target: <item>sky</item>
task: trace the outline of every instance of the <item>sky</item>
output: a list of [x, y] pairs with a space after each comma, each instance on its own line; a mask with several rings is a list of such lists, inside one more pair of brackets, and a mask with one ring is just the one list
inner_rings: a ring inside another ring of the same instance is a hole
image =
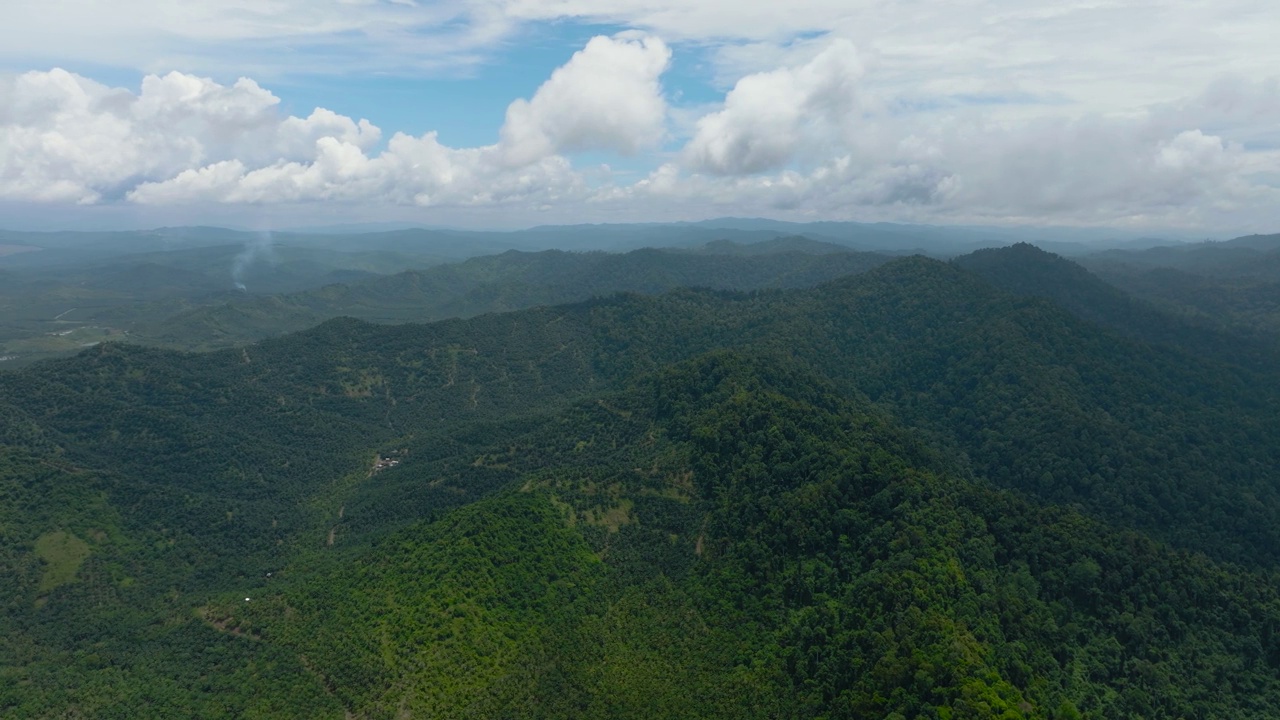
[[1271, 0], [751, 0], [113, 0], [6, 0], [0, 8], [0, 227], [38, 229], [205, 224], [264, 228], [388, 222], [476, 228], [512, 228], [546, 224], [693, 220], [723, 216], [991, 225], [1087, 226], [1243, 232], [1280, 232], [1280, 11]]

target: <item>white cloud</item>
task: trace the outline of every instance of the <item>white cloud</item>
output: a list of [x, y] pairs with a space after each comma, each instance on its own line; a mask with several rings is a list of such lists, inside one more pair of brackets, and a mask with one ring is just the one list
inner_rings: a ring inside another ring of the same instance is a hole
[[930, 164], [949, 181], [946, 202], [952, 211], [995, 217], [1047, 217], [1070, 221], [1099, 222], [1141, 215], [1180, 213], [1199, 204], [1227, 200], [1236, 189], [1231, 179], [1241, 167], [1242, 154], [1239, 146], [1195, 129], [1169, 130], [1148, 118], [1112, 118], [1092, 117], [1080, 120], [1047, 119], [1015, 127], [967, 124], [949, 129], [934, 138], [937, 159]]
[[[1278, 54], [1255, 44], [1257, 32], [1238, 23], [1214, 24], [1218, 6], [1197, 3], [1150, 20], [1157, 40], [1122, 40], [1111, 24], [1137, 23], [1137, 3], [1011, 5], [999, 0], [966, 2], [964, 13], [934, 8], [965, 31], [947, 30], [937, 17], [896, 15], [904, 6], [759, 5], [749, 0], [724, 16], [724, 31], [709, 41], [728, 87], [721, 102], [669, 108], [661, 83], [674, 57], [670, 46], [653, 36], [631, 33], [592, 39], [530, 95], [509, 104], [495, 145], [462, 148], [443, 145], [436, 134], [383, 133], [370, 123], [318, 108], [305, 117], [286, 116], [275, 95], [251, 79], [223, 83], [178, 71], [145, 77], [138, 91], [112, 88], [60, 69], [0, 79], [0, 200], [150, 205], [317, 203], [442, 208], [556, 209], [621, 217], [642, 207], [656, 220], [715, 206], [715, 213], [939, 221], [1107, 223], [1210, 222], [1227, 214], [1273, 222], [1278, 192], [1264, 180], [1280, 176], [1280, 85], [1250, 70], [1256, 58], [1201, 67], [1222, 52], [1219, 42], [1187, 41], [1185, 71], [1174, 78], [1204, 92], [1172, 90], [1168, 79], [1147, 80], [1181, 56], [1170, 49], [1151, 64], [1138, 62], [1144, 47], [1181, 40], [1187, 24], [1242, 42], [1239, 53]], [[621, 18], [632, 24], [661, 28], [686, 23], [674, 38], [708, 38], [702, 13], [721, 4], [576, 6], [572, 0], [550, 6], [533, 0], [497, 12], [490, 29], [526, 17]], [[565, 155], [599, 151], [641, 156], [620, 174], [575, 167]], [[191, 29], [212, 36], [259, 32], [265, 37], [292, 27], [268, 9], [260, 27]], [[321, 3], [315, 33], [342, 28], [343, 7]], [[432, 9], [439, 17], [470, 17], [475, 11], [462, 5]], [[616, 184], [636, 168], [658, 168], [633, 185]], [[369, 0], [369, 11], [386, 19], [401, 11]], [[816, 17], [827, 34], [795, 39]], [[885, 20], [863, 30], [849, 18]], [[1101, 49], [1092, 32], [1117, 44]]]
[[129, 199], [146, 204], [169, 204], [187, 201], [196, 197], [225, 201], [246, 172], [244, 164], [237, 160], [226, 160], [196, 169], [186, 169], [167, 181], [143, 183], [129, 193]]
[[416, 137], [397, 132], [379, 154], [372, 153], [379, 129], [320, 109], [305, 120], [292, 117], [278, 121], [264, 136], [280, 157], [275, 161], [255, 164], [236, 157], [184, 170], [171, 178], [144, 182], [127, 194], [130, 201], [145, 204], [209, 201], [236, 203], [308, 202], [320, 200], [446, 206], [523, 203], [529, 206], [585, 198], [589, 193], [585, 182], [560, 153], [590, 150], [611, 150], [626, 154], [655, 145], [663, 137], [666, 109], [659, 80], [670, 59], [670, 50], [659, 39], [596, 37], [553, 74], [529, 100], [517, 99], [509, 108], [499, 144], [477, 148], [451, 148], [440, 143], [435, 132]]
[[[433, 132], [416, 138], [397, 132], [379, 153], [380, 130], [365, 120], [356, 121], [320, 107], [304, 118], [281, 115], [278, 98], [247, 78], [230, 85], [179, 73], [145, 77], [138, 93], [112, 88], [62, 70], [27, 73], [0, 84], [0, 200], [94, 203], [124, 200], [147, 205], [206, 202], [266, 204], [325, 200], [419, 205], [551, 202], [586, 192], [568, 161], [554, 153], [564, 147], [597, 147], [611, 142], [621, 150], [639, 146], [661, 132], [662, 98], [653, 92], [618, 115], [605, 106], [593, 107], [571, 92], [539, 93], [530, 104], [552, 142], [550, 148], [511, 168], [507, 146], [456, 149], [442, 145]], [[645, 71], [654, 83], [668, 52], [660, 42], [605, 41], [591, 45], [588, 59], [619, 49], [624, 60], [648, 59]], [[551, 124], [556, 117], [573, 117], [565, 128]], [[570, 63], [570, 77], [584, 77]]]
[[610, 22], [647, 30], [674, 43], [677, 50], [694, 45], [711, 49], [713, 62], [707, 73], [720, 87], [731, 88], [743, 77], [798, 66], [795, 56], [837, 37], [854, 42], [868, 71], [860, 88], [864, 103], [897, 103], [900, 110], [935, 116], [957, 106], [979, 104], [987, 116], [1014, 119], [1036, 117], [1052, 102], [1054, 113], [1066, 117], [1125, 112], [1133, 113], [1186, 96], [1189, 89], [1205, 87], [1225, 74], [1254, 79], [1272, 76], [1280, 65], [1280, 45], [1274, 42], [1280, 19], [1271, 0], [1105, 0], [957, 0], [953, 2], [860, 2], [813, 0], [783, 3], [766, 0], [506, 0], [504, 13], [519, 20]]
[[320, 108], [306, 118], [282, 117], [277, 109], [280, 100], [251, 80], [241, 79], [230, 86], [178, 72], [144, 78], [139, 93], [115, 89], [60, 69], [47, 72], [30, 72], [0, 83], [0, 196], [7, 199], [64, 200], [87, 203], [116, 198], [140, 182], [169, 179], [194, 168], [209, 166], [225, 175], [228, 161], [243, 166], [314, 158], [319, 140], [334, 139], [362, 149], [374, 146], [380, 131], [366, 121], [357, 122]]
[[236, 160], [185, 171], [169, 180], [141, 184], [128, 194], [128, 199], [141, 205], [209, 202], [269, 204], [332, 201], [379, 205], [414, 205], [423, 207], [522, 204], [533, 208], [545, 203], [582, 199], [587, 191], [583, 182], [565, 158], [554, 154], [513, 169], [507, 165], [499, 147], [456, 149], [440, 144], [434, 132], [417, 138], [397, 132], [382, 152], [372, 157], [357, 146], [333, 137], [319, 139], [313, 157], [307, 162], [282, 162], [251, 169]]
[[742, 76], [727, 93], [722, 107], [700, 117], [677, 162], [664, 165], [632, 189], [635, 195], [715, 204], [718, 214], [768, 209], [819, 216], [938, 221], [1105, 223], [1134, 222], [1206, 223], [1234, 208], [1258, 218], [1269, 216], [1264, 203], [1276, 201], [1276, 190], [1254, 184], [1252, 178], [1274, 177], [1280, 166], [1279, 90], [1275, 80], [1218, 79], [1202, 95], [1120, 112], [1083, 112], [1080, 107], [1030, 103], [1009, 113], [1003, 105], [944, 98], [928, 110], [911, 107], [920, 96], [901, 98], [885, 91], [885, 64], [875, 57], [867, 66], [847, 41], [826, 39], [795, 44], [782, 50], [754, 50], [747, 55], [783, 63], [779, 67]]
[[169, 132], [162, 122], [151, 132], [137, 132], [148, 124], [136, 115], [141, 98], [111, 90], [105, 86], [61, 70], [46, 73], [28, 73], [0, 85], [0, 94], [8, 111], [0, 111], [0, 194], [8, 198], [53, 199], [93, 202], [134, 176], [162, 175], [179, 170], [201, 159], [202, 148], [190, 138]]
[[741, 79], [727, 95], [723, 109], [705, 116], [697, 122], [695, 135], [685, 148], [686, 163], [695, 169], [718, 174], [750, 173], [784, 167], [808, 144], [810, 151], [822, 151], [813, 145], [841, 139], [848, 125], [857, 121], [857, 101], [855, 86], [863, 71], [855, 49], [848, 41], [836, 40], [803, 65], [749, 75]]
[[519, 166], [557, 153], [593, 150], [609, 150], [629, 155], [657, 145], [663, 137], [666, 111], [660, 80], [670, 61], [671, 51], [660, 39], [649, 37], [627, 39], [598, 36], [592, 39], [563, 66], [557, 69], [529, 101], [518, 99], [509, 106], [500, 134], [502, 147], [509, 164]]
[[219, 0], [158, 4], [152, 0], [114, 0], [110, 4], [89, 0], [8, 1], [0, 28], [0, 60], [78, 65], [82, 63], [134, 68], [155, 74], [179, 67], [187, 72], [245, 74], [272, 78], [284, 74], [349, 74], [375, 72], [419, 73], [449, 71], [475, 64], [513, 29], [513, 21], [488, 3], [447, 0], [408, 3], [389, 0]]
[[1250, 209], [1255, 219], [1269, 215], [1266, 204], [1277, 199], [1276, 191], [1249, 183], [1247, 175], [1264, 167], [1280, 169], [1280, 154], [1247, 153], [1239, 143], [1203, 131], [1165, 112], [1122, 117], [1048, 118], [1014, 124], [956, 116], [937, 123], [898, 125], [899, 117], [881, 114], [861, 116], [858, 127], [875, 142], [854, 142], [816, 162], [765, 172], [707, 173], [696, 162], [683, 167], [667, 163], [632, 188], [633, 195], [679, 202], [706, 202], [718, 207], [717, 213], [758, 213], [760, 208], [812, 217], [957, 222], [1046, 222], [1076, 224], [1206, 224], [1227, 210]]
[[151, 0], [44, 0], [7, 2], [0, 30], [0, 61], [10, 67], [95, 66], [131, 67], [158, 74], [177, 68], [188, 73], [275, 78], [285, 74], [342, 75], [377, 73], [469, 72], [478, 63], [501, 55], [524, 26], [546, 22], [609, 23], [650, 32], [671, 42], [713, 47], [726, 86], [743, 76], [779, 67], [799, 38], [830, 35], [851, 39], [875, 68], [874, 87], [898, 97], [914, 94], [929, 100], [957, 96], [1039, 96], [1047, 89], [1087, 112], [1138, 109], [1181, 96], [1187, 87], [1203, 87], [1223, 73], [1255, 78], [1273, 74], [1280, 55], [1274, 39], [1279, 21], [1270, 0], [1106, 0], [960, 0], [942, 3], [740, 0], [447, 0], [400, 2], [392, 0], [205, 0], [193, 3], [156, 3]]

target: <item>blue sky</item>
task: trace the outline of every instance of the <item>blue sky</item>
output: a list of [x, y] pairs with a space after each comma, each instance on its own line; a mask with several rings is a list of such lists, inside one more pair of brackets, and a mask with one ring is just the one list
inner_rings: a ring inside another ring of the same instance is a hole
[[6, 6], [0, 27], [0, 226], [207, 223], [254, 216], [259, 223], [298, 224], [313, 219], [513, 227], [545, 223], [690, 219], [728, 215], [808, 219], [1273, 231], [1280, 222], [1280, 100], [1277, 14], [1262, 0], [1065, 2], [985, 0], [933, 3], [729, 1], [414, 0], [213, 0], [160, 7], [143, 0], [53, 0]]
[[322, 106], [350, 116], [367, 118], [382, 127], [393, 128], [417, 135], [436, 129], [445, 143], [455, 146], [477, 146], [497, 142], [497, 129], [512, 98], [531, 96], [550, 74], [596, 35], [614, 35], [624, 27], [557, 23], [545, 26], [528, 28], [503, 43], [503, 47], [476, 65], [454, 72], [445, 70], [418, 77], [390, 74], [349, 77], [321, 74], [293, 77], [271, 87], [295, 115]]

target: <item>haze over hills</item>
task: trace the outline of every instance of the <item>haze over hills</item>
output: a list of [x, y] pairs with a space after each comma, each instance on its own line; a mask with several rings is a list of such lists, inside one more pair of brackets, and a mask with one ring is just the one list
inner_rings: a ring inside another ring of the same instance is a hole
[[1280, 336], [1280, 235], [1253, 235], [1222, 242], [1191, 244], [1181, 247], [1126, 251], [1113, 250], [1082, 259], [1085, 266], [1109, 282], [1170, 312], [1201, 323], [1226, 324], [1235, 331], [1264, 336], [1273, 340]]
[[[474, 315], [440, 322], [382, 325], [341, 317], [300, 332], [201, 355], [108, 342], [73, 357], [0, 374], [1, 608], [0, 711], [25, 715], [276, 717], [984, 717], [1019, 718], [1273, 717], [1280, 706], [1280, 485], [1280, 374], [1253, 338], [1186, 323], [1103, 283], [1076, 264], [1025, 245], [946, 261], [836, 252], [810, 241], [777, 244], [802, 251], [767, 254], [721, 242], [697, 252], [511, 253], [279, 298], [306, 312], [344, 307]], [[711, 278], [721, 289], [671, 289]]]
[[[763, 279], [728, 283], [724, 277], [676, 274], [648, 289], [634, 283], [586, 283], [577, 291], [517, 293], [512, 298], [472, 299], [449, 308], [443, 298], [396, 299], [393, 291], [373, 291], [379, 298], [363, 298], [365, 290], [353, 288], [349, 305], [344, 290], [318, 290], [330, 284], [360, 285], [364, 280], [510, 250], [536, 252], [548, 249], [621, 252], [649, 246], [709, 255], [764, 255], [793, 251], [810, 254], [875, 249], [880, 254], [895, 255], [920, 251], [947, 258], [980, 247], [1006, 245], [1016, 232], [1004, 229], [846, 223], [800, 223], [726, 218], [695, 223], [553, 226], [504, 233], [403, 227], [363, 233], [339, 228], [327, 233], [253, 232], [207, 227], [175, 227], [133, 232], [0, 232], [0, 245], [12, 251], [0, 256], [0, 367], [15, 367], [130, 333], [134, 340], [187, 348], [211, 348], [306, 327], [329, 317], [347, 314], [382, 321], [421, 320], [580, 299], [594, 292], [663, 290], [685, 284], [742, 289], [800, 282]], [[1016, 231], [1048, 242], [1082, 240], [1096, 243], [1053, 245], [1074, 252], [1122, 246], [1131, 241], [1125, 233], [1083, 232], [1030, 228]], [[838, 275], [839, 266], [811, 279], [816, 281]], [[571, 286], [582, 278], [549, 283]]]
[[[331, 317], [350, 315], [383, 322], [437, 319], [569, 301], [618, 291], [659, 292], [684, 286], [742, 289], [803, 286], [871, 267], [888, 258], [792, 237], [749, 246], [723, 241], [691, 250], [687, 257], [650, 249], [626, 254], [509, 251], [502, 255], [474, 258], [457, 265], [442, 265], [441, 257], [372, 250], [357, 253], [283, 245], [214, 246], [135, 255], [75, 268], [10, 270], [16, 280], [0, 290], [0, 301], [9, 303], [12, 324], [3, 331], [11, 366], [73, 350], [86, 343], [127, 334], [134, 341], [191, 349], [226, 346], [308, 327]], [[838, 252], [841, 256], [827, 262], [812, 254]], [[431, 268], [386, 276], [405, 267]]]
[[658, 293], [681, 287], [702, 287], [730, 290], [806, 287], [841, 276], [865, 271], [891, 259], [887, 256], [849, 251], [835, 246], [835, 255], [813, 255], [815, 249], [829, 250], [821, 244], [772, 241], [764, 246], [712, 244], [693, 254], [640, 250], [624, 254], [545, 252], [525, 253], [516, 251], [344, 285], [333, 285], [296, 294], [245, 299], [201, 308], [164, 318], [160, 323], [133, 325], [129, 332], [141, 342], [191, 349], [248, 342], [311, 326], [344, 315], [379, 322], [419, 322], [574, 301], [620, 292]]
[[445, 258], [423, 254], [401, 254], [384, 251], [350, 252], [267, 243], [260, 237], [250, 237], [247, 245], [227, 244], [228, 238], [212, 234], [193, 245], [159, 249], [153, 237], [126, 252], [109, 252], [75, 246], [11, 255], [0, 259], [13, 261], [1, 267], [0, 309], [0, 354], [22, 363], [74, 351], [86, 345], [122, 335], [135, 323], [161, 319], [187, 308], [240, 299], [251, 286], [258, 293], [295, 292], [337, 282], [349, 282], [410, 267], [427, 267], [444, 262]]
[[1280, 345], [1280, 337], [1240, 332], [1227, 311], [1195, 315], [1161, 312], [1158, 297], [1136, 297], [1105, 281], [1079, 265], [1026, 244], [1018, 244], [1005, 249], [980, 251], [954, 259], [953, 263], [978, 274], [994, 284], [1015, 294], [1047, 298], [1085, 319], [1113, 329], [1129, 337], [1155, 344], [1177, 347], [1192, 354], [1213, 357], [1231, 363], [1266, 368], [1273, 362]]
[[0, 230], [0, 245], [39, 247], [47, 256], [70, 261], [69, 250], [100, 256], [222, 244], [247, 244], [269, 234], [277, 243], [345, 251], [366, 250], [411, 251], [462, 258], [514, 249], [533, 251], [552, 249], [625, 251], [645, 247], [688, 247], [725, 239], [746, 244], [787, 236], [803, 236], [865, 251], [951, 255], [1023, 241], [1074, 254], [1134, 246], [1147, 247], [1185, 243], [1188, 238], [1174, 235], [1162, 240], [1123, 230], [1022, 227], [1013, 228], [913, 225], [886, 223], [824, 222], [797, 223], [763, 219], [723, 218], [694, 222], [539, 226], [522, 230], [495, 231], [393, 226], [381, 229], [376, 226], [361, 225], [306, 231], [236, 230], [212, 227], [171, 227], [148, 230], [100, 232], [82, 231], [47, 232]]

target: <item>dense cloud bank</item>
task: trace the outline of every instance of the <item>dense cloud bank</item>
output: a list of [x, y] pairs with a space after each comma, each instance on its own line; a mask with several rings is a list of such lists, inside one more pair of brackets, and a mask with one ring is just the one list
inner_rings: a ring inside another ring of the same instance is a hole
[[[247, 77], [227, 85], [182, 72], [146, 76], [137, 90], [113, 88], [59, 68], [0, 79], [0, 200], [57, 203], [150, 205], [339, 202], [445, 207], [565, 207], [627, 203], [660, 209], [697, 203], [733, 210], [770, 208], [839, 217], [886, 207], [912, 218], [1049, 220], [1060, 222], [1198, 223], [1220, 213], [1265, 213], [1280, 197], [1277, 116], [1280, 92], [1275, 81], [1227, 77], [1213, 81], [1199, 94], [1123, 112], [1093, 112], [1070, 104], [1018, 100], [1020, 112], [994, 112], [972, 98], [949, 107], [922, 106], [917, 91], [894, 90], [881, 59], [869, 56], [847, 38], [829, 36], [789, 45], [783, 53], [754, 52], [723, 63], [743, 70], [713, 107], [681, 108], [662, 88], [674, 50], [657, 36], [631, 32], [593, 38], [528, 97], [511, 102], [492, 146], [450, 148], [432, 132], [412, 137], [318, 107], [305, 118], [284, 114], [277, 96]], [[605, 153], [647, 161], [653, 170], [637, 178], [620, 176], [598, 163], [574, 164], [579, 153]], [[745, 71], [765, 57], [776, 66]]]

